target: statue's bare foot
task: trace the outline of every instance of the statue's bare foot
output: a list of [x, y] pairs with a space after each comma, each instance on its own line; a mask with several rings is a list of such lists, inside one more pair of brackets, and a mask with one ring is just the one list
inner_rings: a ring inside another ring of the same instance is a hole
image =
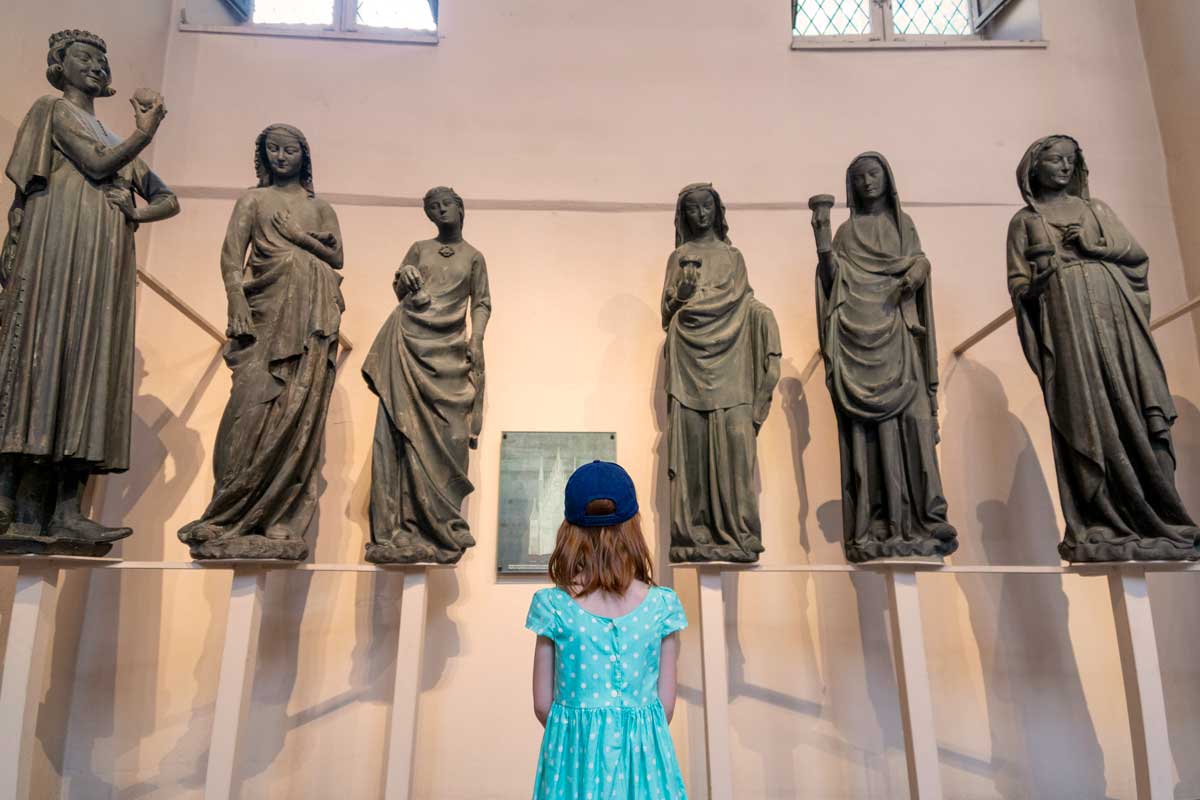
[[266, 539], [276, 541], [285, 541], [299, 538], [294, 535], [291, 529], [284, 525], [280, 524], [276, 524], [269, 527], [264, 533]]

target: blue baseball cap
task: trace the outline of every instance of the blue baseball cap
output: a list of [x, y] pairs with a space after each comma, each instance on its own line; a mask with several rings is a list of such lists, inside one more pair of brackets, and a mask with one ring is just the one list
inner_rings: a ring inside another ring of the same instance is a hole
[[[604, 527], [618, 525], [634, 517], [638, 512], [638, 504], [634, 485], [629, 475], [622, 467], [615, 463], [596, 460], [575, 470], [568, 480], [565, 488], [564, 515], [569, 523], [582, 527]], [[590, 515], [585, 512], [587, 507], [593, 500], [611, 500], [615, 506], [614, 513], [602, 515]]]

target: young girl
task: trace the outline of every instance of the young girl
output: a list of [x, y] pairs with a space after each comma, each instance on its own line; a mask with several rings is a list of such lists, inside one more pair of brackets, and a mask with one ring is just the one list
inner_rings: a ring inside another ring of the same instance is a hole
[[596, 461], [573, 472], [565, 490], [565, 514], [548, 567], [555, 586], [535, 593], [525, 626], [538, 635], [534, 653], [533, 694], [535, 714], [545, 728], [533, 796], [535, 800], [687, 800], [668, 727], [676, 697], [677, 632], [688, 624], [677, 596], [671, 589], [654, 585], [649, 553], [643, 540], [634, 485], [626, 472], [614, 463]]

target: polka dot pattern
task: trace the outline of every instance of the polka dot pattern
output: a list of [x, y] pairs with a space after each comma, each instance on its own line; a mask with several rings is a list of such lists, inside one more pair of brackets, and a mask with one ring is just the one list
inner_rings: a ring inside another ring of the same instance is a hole
[[555, 700], [546, 725], [533, 796], [535, 800], [591, 798], [598, 800], [675, 800], [687, 798], [663, 710], [657, 695], [661, 638], [687, 626], [687, 619], [676, 594], [666, 587], [652, 587], [644, 601], [630, 613], [616, 618], [602, 617], [583, 610], [565, 591], [557, 588], [539, 590], [533, 597], [525, 627], [555, 642]]

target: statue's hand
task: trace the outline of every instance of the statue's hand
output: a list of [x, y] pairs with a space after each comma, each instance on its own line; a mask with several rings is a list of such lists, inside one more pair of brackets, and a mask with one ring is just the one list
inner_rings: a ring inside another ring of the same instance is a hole
[[290, 211], [286, 210], [282, 210], [274, 214], [272, 218], [272, 222], [277, 231], [286, 239], [294, 244], [299, 244], [306, 236], [305, 232], [292, 220]]
[[1102, 243], [1091, 240], [1080, 224], [1076, 223], [1068, 226], [1063, 230], [1063, 242], [1083, 255], [1101, 259], [1106, 253]]
[[151, 138], [156, 134], [157, 130], [167, 113], [164, 99], [161, 94], [147, 89], [139, 89], [131, 99], [130, 103], [134, 111], [136, 128]]
[[676, 298], [681, 301], [685, 301], [691, 298], [696, 291], [699, 281], [700, 271], [695, 267], [684, 267], [679, 281], [676, 286], [675, 292]]
[[423, 278], [418, 268], [410, 263], [402, 266], [395, 272], [393, 287], [398, 299], [403, 300], [405, 295], [418, 291], [421, 287]]
[[131, 193], [128, 189], [120, 188], [116, 186], [111, 186], [105, 190], [105, 196], [107, 200], [111, 205], [120, 210], [126, 219], [131, 222], [136, 222], [136, 211]]
[[335, 249], [338, 244], [337, 236], [332, 233], [326, 232], [309, 232], [308, 235], [315, 239], [328, 248]]
[[467, 356], [472, 372], [481, 373], [485, 372], [485, 363], [483, 341], [472, 339], [469, 344]]
[[1031, 280], [1029, 293], [1031, 297], [1036, 297], [1040, 296], [1047, 286], [1049, 282], [1058, 271], [1059, 267], [1058, 262], [1052, 260], [1049, 266], [1035, 274]]
[[244, 294], [240, 289], [228, 291], [228, 320], [226, 335], [230, 338], [235, 338], [254, 335], [254, 329], [252, 315], [248, 302]]

